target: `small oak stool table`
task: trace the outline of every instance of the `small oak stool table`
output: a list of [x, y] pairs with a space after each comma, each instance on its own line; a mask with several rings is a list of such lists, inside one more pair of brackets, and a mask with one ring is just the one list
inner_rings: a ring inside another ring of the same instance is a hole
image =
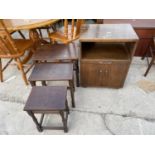
[[46, 86], [46, 81], [68, 81], [69, 83], [69, 87], [68, 87], [70, 90], [72, 102], [72, 107], [75, 107], [74, 93], [75, 89], [74, 85], [73, 68], [73, 63], [60, 63], [62, 64], [56, 63], [37, 63], [34, 68], [28, 80], [30, 81], [31, 86], [36, 86], [36, 82], [39, 81], [43, 82], [42, 83], [42, 85]]
[[[69, 112], [69, 109], [67, 101], [67, 87], [63, 86], [36, 86], [38, 87], [33, 87], [32, 89], [29, 97], [24, 108], [24, 111], [28, 111], [27, 112], [32, 118], [39, 132], [42, 132], [44, 128], [45, 129], [63, 129], [65, 133], [66, 132], [68, 131], [67, 125], [67, 121]], [[56, 113], [60, 114], [63, 123], [63, 127], [58, 127], [42, 126], [44, 117], [45, 114], [49, 114]], [[40, 122], [39, 123], [37, 119], [35, 116], [36, 113], [41, 114]]]

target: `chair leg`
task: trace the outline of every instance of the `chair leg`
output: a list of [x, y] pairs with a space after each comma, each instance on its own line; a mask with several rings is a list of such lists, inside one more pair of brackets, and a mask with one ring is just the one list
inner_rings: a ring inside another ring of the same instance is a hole
[[2, 66], [2, 62], [0, 57], [0, 81], [3, 82], [3, 75]]
[[20, 62], [22, 61], [18, 58], [15, 60], [17, 60], [17, 64], [22, 74], [23, 79], [26, 85], [28, 85], [28, 81], [26, 75], [25, 71], [24, 73], [23, 64]]
[[148, 76], [147, 75], [150, 69], [154, 62], [154, 57], [153, 57], [144, 75], [144, 76]]

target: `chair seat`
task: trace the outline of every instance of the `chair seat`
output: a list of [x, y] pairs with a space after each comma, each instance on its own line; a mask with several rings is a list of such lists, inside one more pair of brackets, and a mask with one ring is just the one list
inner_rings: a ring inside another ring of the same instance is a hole
[[64, 43], [68, 43], [69, 42], [69, 38], [66, 37], [63, 33], [59, 32], [52, 32], [54, 33], [50, 33], [49, 36], [51, 39], [58, 40]]
[[[58, 40], [66, 44], [69, 43], [69, 42], [74, 40], [78, 38], [73, 39], [71, 35], [72, 35], [71, 28], [72, 30], [72, 26], [70, 25], [68, 25], [68, 37], [65, 36], [63, 31], [64, 27], [59, 30], [60, 31], [53, 32], [49, 34], [49, 38], [56, 40]], [[76, 27], [73, 28], [76, 29]]]
[[33, 87], [31, 91], [30, 95], [24, 108], [25, 111], [31, 110], [32, 111], [44, 111], [61, 110], [65, 110], [66, 108], [65, 104], [67, 95], [67, 87], [65, 86], [36, 86], [38, 87]]
[[38, 48], [37, 49], [32, 58], [35, 61], [39, 60], [40, 61], [45, 61], [54, 62], [64, 60], [64, 61], [69, 60], [78, 60], [79, 54], [78, 55], [79, 50], [78, 48], [78, 44], [72, 43], [66, 45], [62, 44], [47, 45], [43, 45]]
[[29, 78], [29, 81], [57, 81], [72, 80], [73, 78], [73, 64], [71, 63], [63, 63], [59, 64], [51, 63], [39, 63], [41, 64], [36, 64]]
[[29, 40], [19, 39], [15, 39], [14, 41], [17, 47], [20, 51], [24, 51], [32, 47], [34, 43], [32, 42], [34, 41]]

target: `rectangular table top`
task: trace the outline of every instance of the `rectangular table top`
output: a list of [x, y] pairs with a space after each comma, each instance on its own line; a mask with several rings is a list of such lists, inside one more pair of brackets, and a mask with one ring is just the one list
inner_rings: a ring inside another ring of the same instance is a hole
[[138, 37], [132, 26], [129, 24], [91, 24], [87, 25], [84, 25], [81, 30], [82, 31], [80, 37], [80, 41], [83, 42], [134, 42], [138, 41]]

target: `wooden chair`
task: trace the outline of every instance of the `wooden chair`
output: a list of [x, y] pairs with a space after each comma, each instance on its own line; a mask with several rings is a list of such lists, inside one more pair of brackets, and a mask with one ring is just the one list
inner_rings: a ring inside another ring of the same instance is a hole
[[54, 43], [58, 41], [63, 43], [66, 44], [67, 44], [79, 38], [80, 34], [80, 30], [81, 26], [84, 22], [84, 20], [80, 19], [74, 20], [76, 19], [72, 19], [71, 22], [71, 23], [70, 25], [68, 19], [64, 19], [64, 24], [63, 31], [58, 31], [50, 33], [49, 34], [49, 38], [51, 39], [52, 43]]
[[[28, 71], [24, 71], [23, 62], [27, 61], [26, 60], [26, 59], [21, 60], [21, 57], [24, 56], [25, 52], [25, 51], [30, 50], [32, 52], [34, 52], [33, 45], [33, 41], [24, 39], [12, 39], [11, 35], [10, 34], [5, 26], [2, 19], [1, 21], [0, 19], [0, 27], [3, 27], [0, 30], [0, 81], [3, 82], [3, 72], [8, 66], [12, 61], [12, 60], [16, 60], [15, 61], [17, 65], [19, 70], [21, 71], [23, 79], [26, 85], [28, 84], [27, 77], [26, 79], [26, 74], [30, 69], [32, 66], [32, 65], [26, 70]], [[3, 67], [2, 68], [2, 63], [1, 58], [10, 59], [7, 64]]]
[[[155, 61], [155, 36], [153, 39], [153, 44], [150, 45], [148, 51], [145, 53], [144, 54], [142, 58], [142, 60], [146, 57], [147, 57], [148, 67], [144, 75], [145, 76], [147, 76], [148, 73]], [[151, 56], [151, 60], [149, 63], [148, 57]]]

